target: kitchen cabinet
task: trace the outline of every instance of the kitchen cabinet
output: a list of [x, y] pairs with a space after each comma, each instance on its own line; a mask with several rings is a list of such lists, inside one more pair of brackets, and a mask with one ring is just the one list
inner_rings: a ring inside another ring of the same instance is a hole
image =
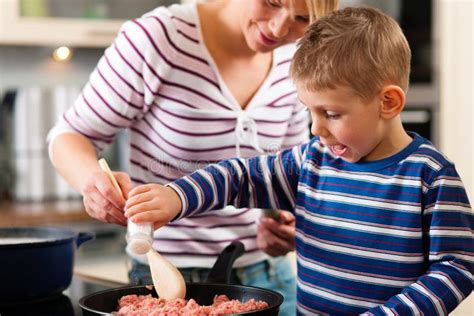
[[121, 26], [127, 19], [135, 18], [148, 11], [158, 6], [182, 2], [192, 2], [193, 0], [79, 0], [1, 0], [0, 5], [0, 45], [62, 46], [83, 47], [107, 47], [113, 40]]

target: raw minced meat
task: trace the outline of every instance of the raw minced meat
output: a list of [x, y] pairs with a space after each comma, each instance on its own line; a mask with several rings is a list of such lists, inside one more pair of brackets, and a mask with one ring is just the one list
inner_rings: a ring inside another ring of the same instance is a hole
[[251, 299], [247, 302], [243, 303], [238, 300], [231, 300], [225, 295], [217, 295], [214, 297], [213, 304], [208, 306], [200, 305], [193, 299], [188, 300], [182, 299], [172, 299], [168, 300], [160, 298], [155, 298], [150, 295], [126, 295], [119, 299], [118, 306], [118, 311], [114, 313], [115, 315], [126, 316], [173, 316], [184, 315], [188, 316], [197, 315], [220, 315], [247, 312], [262, 309], [268, 307], [268, 303]]

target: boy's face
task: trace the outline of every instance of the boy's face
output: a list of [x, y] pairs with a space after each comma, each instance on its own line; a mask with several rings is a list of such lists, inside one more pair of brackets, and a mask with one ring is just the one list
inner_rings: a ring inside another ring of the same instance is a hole
[[300, 101], [306, 105], [311, 114], [312, 120], [311, 133], [315, 136], [319, 136], [322, 144], [327, 147], [335, 155], [349, 162], [368, 161], [380, 159], [383, 155], [383, 142], [384, 121], [380, 115], [381, 105], [381, 101], [377, 95], [371, 101], [365, 101], [348, 88], [344, 87], [338, 87], [335, 89], [327, 89], [319, 91], [309, 91], [303, 87], [298, 87], [298, 93]]

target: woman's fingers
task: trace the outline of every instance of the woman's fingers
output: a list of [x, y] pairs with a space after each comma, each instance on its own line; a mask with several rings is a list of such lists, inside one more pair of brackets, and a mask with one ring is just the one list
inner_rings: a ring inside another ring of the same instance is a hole
[[114, 172], [114, 175], [122, 191], [122, 194], [125, 199], [129, 198], [128, 197], [129, 192], [132, 190], [132, 182], [130, 177], [127, 173], [123, 172]]
[[285, 224], [295, 226], [295, 220], [296, 220], [294, 215], [290, 212], [286, 211], [281, 211], [280, 214], [280, 221]]
[[259, 230], [257, 234], [257, 243], [260, 249], [265, 252], [271, 256], [280, 256], [284, 255], [294, 249], [289, 242], [280, 238], [275, 236], [274, 234], [262, 227], [259, 227]]
[[115, 224], [125, 225], [127, 220], [123, 213], [123, 208], [125, 201], [115, 189], [105, 173], [101, 172], [97, 172], [89, 179], [83, 189], [84, 203], [87, 213], [92, 217], [104, 222], [117, 223]]
[[260, 225], [271, 232], [273, 234], [281, 238], [286, 239], [294, 238], [295, 236], [295, 227], [291, 225], [285, 224], [280, 223], [270, 218], [262, 218], [260, 222]]
[[125, 199], [122, 194], [122, 192], [118, 192], [110, 180], [103, 171], [102, 174], [94, 179], [96, 180], [95, 186], [102, 196], [108, 200], [111, 203], [118, 209], [122, 209], [125, 205]]
[[115, 223], [121, 225], [126, 225], [127, 218], [124, 215], [122, 210], [118, 209], [111, 203], [105, 199], [99, 194], [94, 195], [84, 196], [84, 203], [87, 213], [92, 217], [104, 222]]
[[294, 250], [295, 246], [295, 235], [294, 216], [289, 212], [290, 216], [282, 213], [280, 216], [280, 222], [275, 221], [274, 219], [263, 217], [260, 221], [257, 233], [257, 243], [260, 249], [272, 256], [277, 256], [284, 255], [288, 252]]

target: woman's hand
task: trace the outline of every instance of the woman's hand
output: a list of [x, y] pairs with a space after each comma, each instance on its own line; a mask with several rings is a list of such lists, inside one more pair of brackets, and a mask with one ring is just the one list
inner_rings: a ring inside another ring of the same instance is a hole
[[127, 220], [123, 211], [128, 193], [131, 190], [132, 186], [131, 180], [128, 174], [121, 172], [113, 172], [114, 175], [122, 190], [122, 194], [118, 193], [105, 172], [99, 170], [94, 172], [86, 180], [82, 190], [83, 200], [86, 212], [92, 217], [103, 222], [113, 223], [126, 226]]
[[174, 189], [157, 184], [145, 184], [137, 187], [130, 191], [125, 206], [125, 215], [130, 218], [135, 222], [152, 222], [154, 225], [154, 229], [156, 229], [167, 224], [181, 212], [182, 206], [181, 199]]
[[295, 218], [292, 213], [285, 211], [280, 211], [278, 221], [269, 217], [262, 217], [258, 226], [257, 233], [257, 243], [259, 248], [270, 256], [282, 256], [295, 249]]

